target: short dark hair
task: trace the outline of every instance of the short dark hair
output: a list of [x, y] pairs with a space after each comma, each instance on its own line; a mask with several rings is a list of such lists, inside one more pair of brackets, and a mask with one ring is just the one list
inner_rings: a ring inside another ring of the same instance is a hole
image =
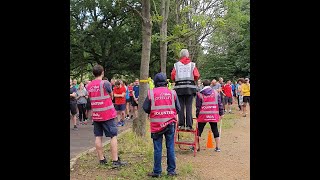
[[127, 86], [128, 83], [125, 81], [123, 81], [123, 85], [124, 84]]
[[96, 78], [97, 77], [101, 76], [103, 71], [104, 71], [104, 68], [100, 65], [95, 65], [93, 68], [93, 74]]
[[116, 87], [118, 85], [120, 85], [120, 81], [118, 79], [115, 83]]
[[208, 86], [212, 83], [207, 79], [206, 79], [202, 81], [202, 82], [204, 86]]

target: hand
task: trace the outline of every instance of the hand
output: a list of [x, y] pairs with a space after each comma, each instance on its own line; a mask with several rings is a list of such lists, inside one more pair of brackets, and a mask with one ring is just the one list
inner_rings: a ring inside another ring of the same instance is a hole
[[223, 115], [221, 115], [220, 118], [221, 119], [225, 116]]

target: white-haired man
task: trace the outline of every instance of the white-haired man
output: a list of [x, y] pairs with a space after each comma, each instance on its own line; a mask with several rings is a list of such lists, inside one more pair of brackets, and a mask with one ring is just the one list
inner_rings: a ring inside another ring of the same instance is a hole
[[[181, 129], [192, 130], [192, 123], [193, 125], [192, 116], [192, 102], [197, 90], [197, 87], [195, 81], [199, 80], [200, 75], [198, 70], [196, 67], [195, 63], [191, 62], [189, 58], [189, 53], [187, 49], [182, 49], [180, 52], [180, 59], [176, 64], [175, 62], [174, 67], [171, 73], [171, 79], [175, 82], [174, 91], [175, 89], [181, 106], [181, 110], [178, 115], [179, 119], [179, 128]], [[185, 108], [186, 110], [186, 117], [185, 114]]]

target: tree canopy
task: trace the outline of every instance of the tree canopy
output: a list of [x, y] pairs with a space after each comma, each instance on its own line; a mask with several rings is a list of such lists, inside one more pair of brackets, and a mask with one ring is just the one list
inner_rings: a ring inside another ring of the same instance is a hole
[[[167, 36], [161, 39], [160, 32], [162, 19], [161, 12], [161, 0], [151, 0], [151, 7], [152, 31], [150, 62], [149, 75], [152, 77], [155, 73], [160, 72], [160, 40], [167, 42], [168, 46], [166, 65], [167, 65], [166, 71], [169, 76], [174, 63], [179, 59], [179, 53], [182, 48], [188, 48], [192, 61], [196, 62], [201, 75], [201, 79], [219, 77], [223, 77], [226, 79], [232, 79], [241, 77], [250, 76], [250, 0], [170, 0], [167, 24]], [[105, 69], [105, 76], [109, 78], [116, 77], [123, 77], [127, 80], [132, 81], [135, 77], [139, 77], [140, 72], [142, 45], [142, 21], [138, 14], [141, 13], [141, 1], [137, 0], [70, 0], [70, 71], [71, 77], [83, 80], [86, 78], [92, 78], [91, 71], [92, 67], [96, 64], [101, 64]]]

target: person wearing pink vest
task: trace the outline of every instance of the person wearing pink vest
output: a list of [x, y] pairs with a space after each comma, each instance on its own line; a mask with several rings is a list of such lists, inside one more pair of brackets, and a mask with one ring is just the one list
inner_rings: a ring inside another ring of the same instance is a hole
[[223, 103], [221, 102], [220, 93], [210, 87], [210, 81], [208, 80], [204, 80], [203, 83], [204, 87], [201, 91], [197, 93], [196, 102], [196, 114], [198, 125], [198, 134], [200, 137], [207, 122], [209, 122], [212, 131], [215, 139], [216, 145], [215, 151], [220, 153], [219, 142], [219, 134], [217, 126], [217, 124], [223, 116], [224, 112]]
[[151, 138], [153, 139], [154, 149], [154, 165], [153, 172], [149, 173], [148, 176], [155, 177], [160, 177], [162, 172], [161, 162], [162, 156], [162, 140], [164, 135], [166, 140], [167, 156], [167, 170], [168, 176], [173, 176], [177, 175], [175, 170], [176, 170], [175, 154], [174, 147], [174, 142], [175, 124], [177, 121], [176, 117], [181, 108], [176, 94], [174, 90], [169, 90], [167, 87], [167, 81], [166, 75], [162, 73], [155, 74], [154, 80], [155, 88], [151, 90], [148, 90], [148, 95], [145, 100], [143, 106], [144, 111], [150, 115], [150, 120]]
[[112, 165], [114, 169], [115, 168], [122, 166], [126, 164], [126, 162], [121, 162], [118, 156], [117, 147], [117, 135], [118, 131], [115, 119], [117, 114], [116, 113], [114, 106], [112, 102], [112, 97], [109, 95], [112, 93], [111, 86], [110, 82], [101, 79], [104, 77], [104, 68], [100, 65], [95, 65], [93, 68], [93, 74], [96, 78], [90, 82], [87, 86], [87, 90], [91, 101], [92, 115], [92, 119], [94, 123], [94, 134], [96, 138], [95, 141], [96, 150], [101, 164], [107, 164], [107, 160], [103, 154], [102, 137], [104, 132], [105, 136], [111, 138], [110, 144], [111, 148]]

